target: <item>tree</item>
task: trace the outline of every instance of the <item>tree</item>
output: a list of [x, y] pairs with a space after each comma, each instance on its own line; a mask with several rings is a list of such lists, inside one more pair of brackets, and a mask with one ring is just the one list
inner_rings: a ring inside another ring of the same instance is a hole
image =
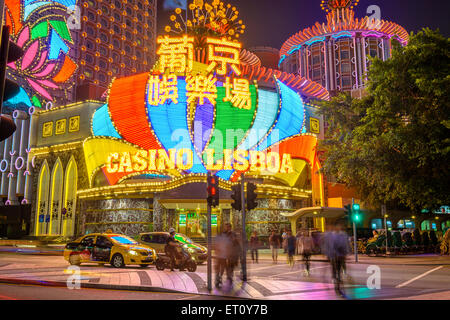
[[450, 77], [450, 50], [449, 40], [441, 35], [438, 30], [424, 29], [416, 34], [411, 34], [409, 43], [404, 47], [398, 45], [394, 47], [391, 59], [384, 61], [373, 59], [368, 73], [367, 96], [361, 99], [353, 99], [347, 94], [341, 94], [329, 101], [318, 102], [329, 126], [325, 140], [319, 145], [325, 156], [324, 171], [336, 177], [338, 181], [358, 190], [363, 199], [373, 204], [394, 201], [404, 205], [417, 212], [424, 208], [433, 209], [450, 202], [450, 194], [448, 186], [450, 179], [450, 103], [449, 99]]

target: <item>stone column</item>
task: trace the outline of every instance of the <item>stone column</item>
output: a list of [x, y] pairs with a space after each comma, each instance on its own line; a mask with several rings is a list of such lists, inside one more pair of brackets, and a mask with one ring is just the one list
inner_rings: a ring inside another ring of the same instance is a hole
[[163, 231], [163, 208], [160, 203], [160, 196], [158, 193], [154, 193], [153, 200], [153, 231]]

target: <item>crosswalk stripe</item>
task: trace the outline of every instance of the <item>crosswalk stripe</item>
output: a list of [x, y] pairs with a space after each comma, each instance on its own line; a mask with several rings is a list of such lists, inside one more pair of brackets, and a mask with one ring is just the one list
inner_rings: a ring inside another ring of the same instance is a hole
[[184, 283], [187, 291], [189, 292], [198, 293], [198, 289], [193, 280], [185, 273], [180, 273], [180, 277]]
[[159, 274], [159, 272], [152, 270], [147, 270], [145, 271], [149, 276], [151, 280], [151, 285], [155, 287], [163, 287], [163, 283], [161, 279], [158, 274]]

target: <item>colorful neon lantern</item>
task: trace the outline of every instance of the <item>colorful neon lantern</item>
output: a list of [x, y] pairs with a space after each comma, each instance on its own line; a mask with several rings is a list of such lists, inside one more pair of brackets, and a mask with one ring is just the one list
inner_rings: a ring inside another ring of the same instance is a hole
[[67, 92], [73, 84], [69, 81], [77, 69], [77, 65], [69, 56], [70, 46], [73, 42], [69, 28], [67, 24], [68, 8], [76, 5], [76, 0], [43, 1], [23, 0], [6, 0], [6, 24], [11, 27], [11, 37], [25, 52], [21, 59], [8, 65], [8, 76], [21, 84], [24, 89], [18, 95], [5, 103], [6, 106], [13, 107], [19, 105], [42, 107], [42, 103], [34, 94], [48, 101], [54, 101], [53, 91], [58, 90]]

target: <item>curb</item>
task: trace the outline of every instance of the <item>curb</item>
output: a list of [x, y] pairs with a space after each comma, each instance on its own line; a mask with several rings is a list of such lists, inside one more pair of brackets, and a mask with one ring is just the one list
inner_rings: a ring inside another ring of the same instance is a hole
[[[239, 300], [250, 300], [253, 298], [246, 298], [227, 295], [223, 295], [201, 292], [195, 293], [176, 290], [159, 287], [137, 286], [121, 285], [99, 284], [89, 283], [80, 283], [80, 288], [103, 289], [112, 290], [135, 291], [149, 292], [170, 293], [188, 294], [192, 295], [211, 296], [218, 297], [231, 298]], [[0, 283], [11, 284], [28, 285], [45, 286], [52, 287], [67, 288], [67, 283], [62, 281], [56, 281], [23, 279], [5, 278], [0, 278]]]

